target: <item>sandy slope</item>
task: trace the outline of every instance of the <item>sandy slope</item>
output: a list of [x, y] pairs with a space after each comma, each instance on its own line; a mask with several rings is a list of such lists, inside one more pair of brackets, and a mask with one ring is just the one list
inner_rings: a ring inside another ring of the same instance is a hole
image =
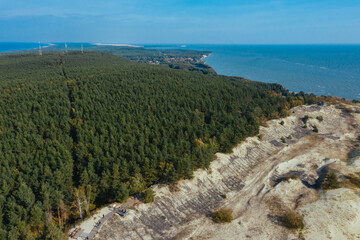
[[[235, 148], [232, 154], [217, 154], [217, 159], [211, 163], [211, 170], [196, 170], [194, 179], [178, 182], [179, 191], [171, 192], [168, 186], [155, 186], [156, 196], [155, 202], [151, 204], [138, 204], [125, 219], [115, 215], [108, 220], [97, 235], [95, 239], [297, 239], [303, 236], [307, 239], [360, 239], [360, 196], [357, 189], [341, 189], [326, 191], [314, 189], [316, 181], [326, 168], [336, 172], [339, 176], [360, 170], [360, 158], [355, 156], [348, 162], [348, 154], [359, 143], [360, 129], [360, 119], [359, 108], [350, 114], [334, 106], [306, 106], [293, 109], [294, 113], [284, 120], [283, 126], [278, 123], [282, 120], [269, 121], [268, 127], [261, 127], [262, 141], [255, 137], [250, 138]], [[301, 234], [296, 231], [290, 231], [283, 227], [279, 219], [287, 210], [295, 210], [304, 216], [305, 227]], [[210, 212], [223, 207], [230, 209], [234, 217], [233, 222], [228, 224], [215, 224], [209, 216]], [[307, 129], [303, 128], [302, 118], [306, 114], [310, 116]], [[297, 179], [280, 181], [289, 174], [295, 175]], [[311, 130], [313, 125], [317, 125], [319, 132], [315, 133]], [[321, 114], [325, 121], [320, 122], [315, 118]], [[286, 144], [282, 143], [280, 139], [291, 135], [291, 139], [286, 138]], [[225, 193], [226, 198], [221, 197]]]

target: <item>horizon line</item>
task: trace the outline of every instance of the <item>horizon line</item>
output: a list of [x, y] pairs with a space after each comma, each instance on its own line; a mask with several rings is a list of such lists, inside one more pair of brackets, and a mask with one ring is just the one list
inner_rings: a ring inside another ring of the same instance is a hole
[[[104, 44], [109, 45], [163, 45], [360, 45], [360, 43], [158, 43], [142, 43], [120, 42], [111, 42], [113, 43], [105, 42], [93, 42], [73, 41], [75, 42], [69, 41], [40, 41], [41, 43], [45, 44], [49, 44], [54, 43], [52, 44], [61, 43], [86, 43], [96, 45]], [[4, 41], [0, 41], [0, 43], [39, 43], [39, 41]]]

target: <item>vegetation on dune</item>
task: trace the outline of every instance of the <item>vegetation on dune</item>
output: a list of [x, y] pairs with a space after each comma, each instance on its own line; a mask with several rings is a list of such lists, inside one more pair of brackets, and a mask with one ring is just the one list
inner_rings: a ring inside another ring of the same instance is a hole
[[303, 217], [299, 214], [293, 211], [289, 211], [283, 216], [282, 220], [285, 227], [289, 229], [298, 229], [300, 230], [304, 228], [304, 221]]
[[317, 116], [316, 119], [320, 122], [324, 121], [323, 120], [323, 117], [321, 116]]
[[155, 192], [150, 188], [148, 188], [143, 192], [142, 197], [145, 203], [149, 203], [153, 202], [155, 197]]
[[305, 125], [306, 125], [309, 118], [309, 117], [310, 116], [306, 115], [300, 120], [302, 120]]
[[330, 172], [326, 177], [323, 183], [322, 184], [322, 188], [328, 190], [340, 188], [340, 182], [339, 182], [337, 177], [335, 173], [334, 172]]
[[313, 132], [319, 133], [317, 132], [319, 131], [316, 125], [314, 125], [313, 128]]
[[257, 135], [262, 120], [287, 116], [290, 107], [314, 101], [314, 96], [301, 93], [292, 95], [279, 85], [254, 82], [234, 77], [217, 76], [185, 71], [177, 71], [169, 68], [135, 63], [109, 54], [93, 52], [69, 52], [68, 54], [58, 53], [45, 53], [41, 56], [33, 55], [9, 55], [0, 57], [0, 217], [0, 239], [44, 239], [52, 234], [56, 235], [70, 223], [87, 216], [95, 207], [114, 201], [125, 201], [129, 195], [139, 194], [157, 181], [174, 183], [181, 178], [191, 178], [195, 169], [208, 167], [216, 151], [231, 152], [232, 147], [248, 137]]
[[229, 209], [222, 209], [213, 213], [212, 215], [214, 222], [219, 223], [228, 223], [232, 221], [233, 219], [232, 215]]

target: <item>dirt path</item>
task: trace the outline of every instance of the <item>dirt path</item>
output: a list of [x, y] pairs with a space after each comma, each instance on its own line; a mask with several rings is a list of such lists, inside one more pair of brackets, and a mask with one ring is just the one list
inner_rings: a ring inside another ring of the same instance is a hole
[[[323, 166], [334, 162], [341, 165], [341, 160], [346, 160], [347, 155], [360, 133], [360, 129], [355, 121], [354, 114], [349, 114], [333, 106], [322, 107], [316, 106], [294, 108], [294, 114], [284, 120], [284, 125], [279, 124], [281, 120], [270, 121], [268, 127], [261, 128], [262, 140], [255, 137], [249, 138], [243, 143], [234, 149], [232, 154], [217, 154], [217, 159], [211, 163], [211, 171], [200, 170], [195, 172], [194, 179], [178, 182], [179, 192], [170, 192], [168, 186], [158, 186], [154, 188], [156, 195], [155, 203], [149, 204], [140, 204], [124, 218], [114, 215], [105, 223], [94, 239], [247, 239], [290, 239], [299, 237], [295, 233], [290, 232], [276, 222], [277, 214], [286, 209], [295, 209], [301, 211], [301, 207], [319, 198], [318, 192], [311, 187], [319, 176], [317, 170]], [[210, 212], [223, 207], [230, 208], [235, 220], [230, 224], [214, 224], [209, 216]], [[296, 176], [297, 180], [282, 181], [285, 175], [290, 173]], [[308, 128], [304, 128], [301, 118], [309, 114]], [[311, 131], [314, 124], [320, 129], [318, 133]], [[320, 115], [325, 119], [321, 122], [315, 119]], [[281, 137], [286, 139], [286, 143], [282, 143]]]
[[[101, 209], [95, 214], [90, 218], [81, 223], [80, 228], [81, 228], [78, 232], [74, 237], [74, 238], [79, 239], [83, 239], [90, 240], [94, 238], [96, 234], [100, 231], [105, 222], [112, 217], [116, 213], [112, 205], [107, 206]], [[134, 198], [130, 198], [129, 200], [120, 206], [120, 210], [122, 208], [127, 208], [133, 205], [138, 201]], [[72, 229], [68, 232], [73, 232], [74, 229]], [[68, 238], [71, 239], [73, 238]]]

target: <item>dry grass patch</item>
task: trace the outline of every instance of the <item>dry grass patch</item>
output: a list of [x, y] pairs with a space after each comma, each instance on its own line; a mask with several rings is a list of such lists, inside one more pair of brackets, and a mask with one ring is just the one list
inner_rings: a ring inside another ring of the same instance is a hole
[[169, 187], [169, 191], [172, 192], [176, 192], [180, 191], [180, 189], [177, 183], [173, 184], [170, 184]]
[[360, 174], [358, 173], [354, 173], [356, 174], [351, 174], [344, 177], [349, 181], [345, 181], [342, 183], [345, 183], [345, 186], [349, 186], [347, 187], [352, 188], [357, 187], [355, 188], [360, 188]]

